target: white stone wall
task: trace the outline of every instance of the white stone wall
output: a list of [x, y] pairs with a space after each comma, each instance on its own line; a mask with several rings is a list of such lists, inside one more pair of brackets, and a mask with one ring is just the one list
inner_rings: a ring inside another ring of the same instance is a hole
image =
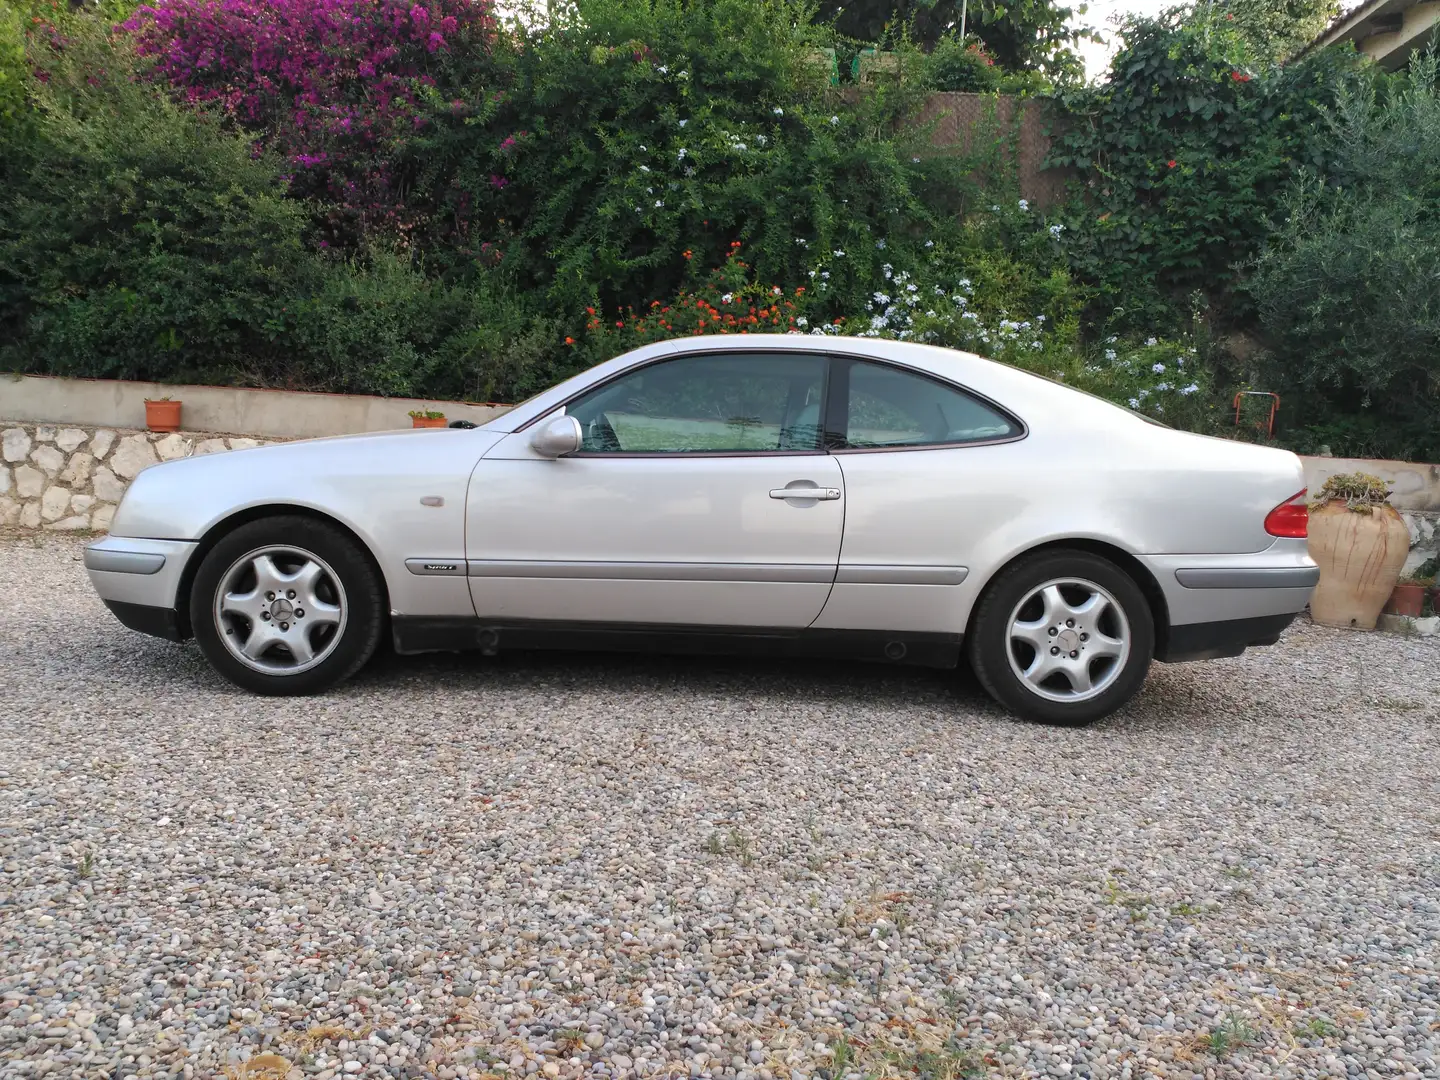
[[0, 526], [63, 531], [106, 531], [127, 485], [141, 470], [165, 460], [264, 445], [264, 440], [183, 432], [168, 434], [120, 429], [0, 422]]

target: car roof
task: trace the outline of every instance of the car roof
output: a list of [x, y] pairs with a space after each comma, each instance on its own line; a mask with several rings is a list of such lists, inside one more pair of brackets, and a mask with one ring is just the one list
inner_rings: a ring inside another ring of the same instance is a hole
[[546, 414], [570, 398], [629, 369], [665, 357], [695, 353], [772, 351], [811, 352], [858, 356], [912, 368], [961, 385], [1017, 414], [1029, 427], [1053, 418], [1082, 426], [1145, 423], [1143, 419], [1118, 406], [1028, 371], [955, 349], [890, 339], [811, 334], [701, 335], [649, 344], [600, 364], [537, 395], [485, 426], [490, 430], [513, 431]]

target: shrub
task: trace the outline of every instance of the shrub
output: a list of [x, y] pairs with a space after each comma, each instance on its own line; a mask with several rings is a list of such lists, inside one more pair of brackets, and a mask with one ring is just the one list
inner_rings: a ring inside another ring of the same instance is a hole
[[30, 43], [31, 61], [49, 71], [49, 81], [31, 83], [33, 105], [27, 137], [10, 145], [0, 164], [0, 362], [10, 369], [88, 376], [212, 382], [344, 391], [494, 397], [526, 392], [550, 381], [548, 358], [559, 327], [526, 311], [502, 270], [477, 270], [462, 281], [446, 283], [423, 276], [410, 258], [373, 250], [353, 259], [330, 259], [305, 248], [305, 209], [286, 197], [278, 163], [268, 156], [255, 157], [248, 139], [230, 133], [129, 79], [126, 47], [82, 20]]
[[985, 93], [999, 90], [1003, 73], [978, 41], [961, 41], [957, 36], [947, 35], [938, 42], [928, 59], [926, 73], [931, 86], [940, 91]]
[[1249, 289], [1258, 307], [1269, 351], [1262, 368], [1278, 389], [1296, 400], [1303, 423], [1297, 435], [1304, 445], [1328, 444], [1335, 453], [1440, 460], [1440, 433], [1434, 420], [1440, 405], [1440, 307], [1430, 286], [1440, 275], [1440, 87], [1437, 83], [1437, 56], [1433, 51], [1413, 63], [1407, 85], [1381, 100], [1370, 87], [1346, 92], [1332, 118], [1336, 147], [1325, 181], [1313, 174], [1295, 189], [1266, 248], [1255, 263]]
[[[740, 243], [735, 241], [724, 265], [711, 269], [703, 278], [663, 300], [655, 298], [638, 310], [629, 306], [615, 313], [615, 319], [591, 306], [586, 309], [584, 350], [597, 363], [654, 341], [707, 334], [783, 333], [806, 331], [809, 326], [807, 291], [803, 286], [791, 290], [753, 280], [750, 268], [740, 256]], [[566, 344], [578, 345], [572, 337]]]
[[254, 160], [246, 142], [225, 136], [128, 79], [126, 50], [110, 47], [97, 27], [79, 22], [31, 41], [32, 63], [48, 73], [48, 82], [31, 82], [34, 103], [30, 135], [8, 149], [0, 168], [0, 299], [10, 343], [9, 354], [40, 370], [121, 377], [164, 371], [168, 377], [241, 361], [262, 333], [270, 298], [312, 275], [300, 242], [303, 212], [287, 200], [272, 166]]
[[921, 155], [870, 95], [853, 107], [832, 96], [812, 57], [817, 38], [801, 9], [788, 3], [582, 0], [547, 24], [509, 28], [474, 79], [506, 88], [493, 120], [480, 126], [438, 107], [412, 147], [434, 178], [447, 177], [493, 228], [507, 260], [559, 310], [624, 308], [673, 294], [687, 272], [686, 250], [703, 266], [720, 265], [734, 240], [742, 241], [757, 274], [766, 281], [805, 285], [812, 270], [838, 304], [863, 298], [882, 261], [877, 240], [911, 250], [952, 226], [948, 209], [931, 203], [928, 192], [966, 189], [965, 163]]
[[1259, 252], [1271, 216], [1302, 167], [1322, 168], [1331, 143], [1321, 116], [1347, 85], [1363, 85], [1373, 77], [1350, 50], [1326, 50], [1281, 68], [1257, 60], [1246, 40], [1220, 12], [1178, 8], [1156, 19], [1133, 19], [1123, 26], [1125, 46], [1114, 58], [1108, 80], [1100, 86], [1061, 94], [1064, 117], [1050, 163], [1082, 170], [1091, 183], [1054, 216], [1065, 227], [1064, 246], [1076, 277], [1094, 288], [1087, 318], [1103, 332], [1172, 333], [1186, 327], [1196, 297], [1201, 311], [1232, 325], [1251, 319], [1246, 295], [1237, 288], [1238, 266]]

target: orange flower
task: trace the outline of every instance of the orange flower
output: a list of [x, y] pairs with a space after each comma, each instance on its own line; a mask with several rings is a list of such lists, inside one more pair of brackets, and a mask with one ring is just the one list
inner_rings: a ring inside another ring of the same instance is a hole
[[575, 338], [568, 336], [565, 338], [565, 342], [566, 346], [575, 344]]
[[596, 309], [593, 307], [587, 307], [586, 310], [588, 314], [592, 315], [592, 316], [596, 314]]
[[692, 257], [692, 251], [688, 249], [681, 253], [686, 260], [690, 260]]

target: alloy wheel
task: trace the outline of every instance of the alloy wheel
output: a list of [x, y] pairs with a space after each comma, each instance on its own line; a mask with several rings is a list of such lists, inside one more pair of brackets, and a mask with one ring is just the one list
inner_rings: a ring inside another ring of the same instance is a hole
[[233, 562], [220, 579], [212, 611], [221, 642], [239, 662], [256, 671], [271, 675], [294, 675], [322, 663], [335, 649], [343, 635], [349, 611], [343, 584], [327, 562], [303, 548], [281, 545], [270, 545], [250, 551]]
[[1066, 577], [1049, 580], [1029, 591], [1009, 617], [1006, 652], [1012, 670], [1027, 690], [1043, 699], [1063, 703], [1082, 702], [1104, 693], [1120, 677], [1131, 652], [1131, 630], [1124, 611], [1110, 591], [1087, 579]]

